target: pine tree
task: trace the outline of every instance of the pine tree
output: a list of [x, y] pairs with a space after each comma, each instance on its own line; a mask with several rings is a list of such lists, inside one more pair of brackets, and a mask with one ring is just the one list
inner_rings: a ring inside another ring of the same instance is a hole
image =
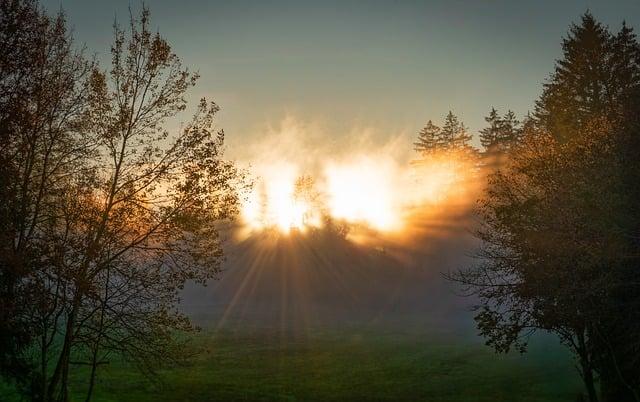
[[501, 120], [499, 130], [499, 137], [500, 141], [504, 148], [508, 148], [519, 140], [519, 128], [520, 122], [518, 121], [514, 112], [510, 110], [508, 110]]
[[440, 148], [442, 144], [441, 137], [441, 128], [437, 126], [430, 120], [429, 120], [424, 128], [419, 132], [417, 141], [414, 144], [414, 150], [422, 155], [432, 153], [436, 151]]
[[442, 142], [442, 147], [445, 149], [461, 149], [468, 148], [470, 144], [468, 144], [472, 137], [463, 123], [459, 121], [457, 117], [450, 110], [445, 119], [445, 122], [442, 128], [441, 134]]
[[613, 84], [611, 77], [611, 50], [612, 38], [606, 27], [596, 21], [588, 11], [583, 16], [580, 25], [572, 25], [568, 35], [562, 42], [563, 57], [556, 62], [555, 70], [544, 87], [542, 96], [536, 103], [535, 116], [544, 128], [551, 132], [554, 137], [562, 141], [567, 140], [583, 129], [594, 118], [611, 112], [611, 105], [610, 95]]
[[612, 40], [611, 59], [611, 78], [612, 82], [608, 87], [608, 98], [611, 103], [617, 106], [621, 106], [626, 97], [636, 89], [640, 88], [640, 45], [637, 41], [636, 36], [631, 27], [627, 26], [626, 22], [623, 22], [621, 30], [617, 34]]
[[534, 116], [533, 116], [531, 112], [527, 112], [527, 113], [523, 119], [518, 130], [518, 139], [521, 140], [524, 136], [527, 133], [532, 131], [536, 126], [536, 120]]
[[488, 116], [484, 118], [488, 125], [488, 126], [480, 131], [480, 140], [481, 144], [486, 151], [488, 151], [492, 148], [499, 142], [500, 126], [502, 122], [495, 108], [492, 108]]

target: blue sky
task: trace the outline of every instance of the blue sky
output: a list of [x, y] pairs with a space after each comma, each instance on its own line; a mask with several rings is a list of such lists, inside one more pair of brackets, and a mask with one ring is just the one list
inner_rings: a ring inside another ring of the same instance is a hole
[[[202, 77], [193, 97], [208, 96], [222, 107], [219, 123], [226, 130], [231, 146], [259, 137], [265, 124], [278, 122], [288, 115], [303, 121], [312, 121], [321, 123], [335, 142], [341, 142], [354, 126], [374, 128], [381, 141], [389, 134], [401, 132], [412, 135], [429, 119], [439, 120], [450, 108], [475, 132], [483, 127], [483, 117], [492, 106], [502, 110], [510, 108], [521, 115], [531, 108], [560, 51], [560, 42], [569, 25], [588, 9], [600, 20], [616, 30], [623, 19], [640, 29], [640, 0], [614, 1], [317, 1], [221, 1], [185, 0], [179, 1], [149, 0], [153, 24], [169, 41], [186, 66], [199, 71]], [[134, 1], [46, 0], [43, 4], [49, 10], [64, 9], [79, 41], [103, 58], [108, 53], [114, 18], [127, 23], [129, 6], [139, 10], [140, 4]]]

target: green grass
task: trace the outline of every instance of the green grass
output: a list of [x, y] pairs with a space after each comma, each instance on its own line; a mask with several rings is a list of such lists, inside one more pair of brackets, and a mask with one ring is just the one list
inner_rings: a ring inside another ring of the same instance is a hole
[[[284, 337], [266, 333], [203, 333], [195, 340], [201, 352], [190, 365], [165, 369], [160, 372], [163, 383], [148, 382], [130, 366], [122, 364], [108, 366], [101, 370], [94, 401], [356, 401], [360, 400], [411, 401], [574, 401], [581, 388], [580, 381], [574, 371], [570, 357], [560, 346], [550, 340], [537, 342], [527, 355], [496, 355], [482, 344], [466, 339], [353, 330], [316, 332], [304, 337]], [[81, 400], [87, 383], [82, 372], [76, 372], [73, 379], [74, 400]]]

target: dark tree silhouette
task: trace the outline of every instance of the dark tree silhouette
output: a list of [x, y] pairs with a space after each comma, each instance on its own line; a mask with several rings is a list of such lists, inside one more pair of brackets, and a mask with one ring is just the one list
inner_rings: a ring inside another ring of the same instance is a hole
[[481, 130], [479, 136], [481, 144], [484, 148], [486, 152], [497, 147], [500, 142], [500, 130], [502, 121], [496, 109], [492, 108], [488, 116], [483, 119], [488, 123], [488, 127]]
[[425, 155], [431, 154], [442, 149], [444, 145], [442, 139], [441, 132], [441, 128], [437, 126], [430, 120], [429, 120], [424, 128], [419, 132], [417, 140], [414, 144], [414, 150], [420, 154]]
[[194, 330], [186, 318], [175, 310], [178, 293], [187, 280], [203, 283], [219, 273], [222, 256], [220, 225], [237, 214], [238, 198], [236, 185], [243, 182], [234, 165], [222, 159], [224, 133], [215, 129], [216, 105], [203, 100], [195, 107], [193, 117], [173, 134], [165, 128], [166, 121], [186, 109], [186, 94], [198, 77], [183, 67], [165, 39], [149, 30], [149, 11], [144, 7], [138, 20], [132, 17], [128, 33], [116, 25], [110, 72], [104, 72], [75, 52], [62, 15], [50, 19], [33, 1], [0, 0], [0, 247], [0, 366], [3, 375], [15, 379], [33, 400], [68, 401], [70, 366], [80, 364], [91, 367], [87, 401], [91, 398], [98, 368], [114, 355], [135, 362], [144, 372], [153, 372], [160, 364], [180, 357], [176, 332]]
[[459, 121], [458, 117], [449, 111], [442, 126], [441, 135], [443, 146], [446, 149], [451, 149], [462, 150], [469, 147], [469, 142], [472, 138], [464, 124]]
[[548, 82], [544, 84], [543, 94], [536, 103], [535, 116], [541, 125], [561, 141], [565, 141], [587, 126], [591, 120], [606, 116], [611, 122], [620, 116], [620, 105], [630, 92], [640, 84], [640, 78], [637, 73], [639, 61], [638, 46], [631, 29], [625, 25], [615, 37], [588, 12], [582, 16], [581, 25], [572, 25], [568, 35], [563, 41], [563, 57], [557, 61], [555, 69]]
[[58, 214], [56, 198], [65, 190], [65, 177], [78, 171], [78, 160], [87, 156], [91, 148], [82, 134], [86, 120], [85, 115], [88, 105], [88, 78], [94, 65], [84, 60], [81, 53], [73, 50], [63, 14], [50, 18], [38, 6], [36, 2], [3, 0], [0, 4], [0, 309], [0, 367], [5, 374], [14, 379], [35, 399], [42, 398], [42, 383], [37, 368], [47, 364], [44, 355], [35, 361], [31, 360], [29, 352], [35, 342], [43, 349], [50, 348], [52, 341], [47, 324], [58, 318], [52, 295], [46, 291], [51, 283], [47, 273], [56, 257], [54, 246], [45, 235], [46, 227]]
[[450, 153], [473, 153], [474, 150], [469, 143], [472, 138], [464, 124], [459, 121], [458, 117], [450, 111], [445, 117], [443, 126], [439, 127], [429, 120], [426, 126], [419, 132], [417, 140], [414, 144], [414, 150], [423, 156], [428, 157], [435, 154]]
[[[637, 157], [640, 128], [638, 121], [640, 102], [635, 81], [640, 68], [634, 55], [639, 46], [627, 26], [615, 38], [589, 14], [584, 15], [581, 26], [572, 26], [568, 37], [563, 44], [564, 54], [537, 104], [535, 121], [525, 120], [523, 139], [510, 153], [507, 165], [490, 176], [487, 192], [477, 208], [483, 224], [476, 235], [483, 241], [478, 264], [453, 276], [466, 285], [466, 290], [479, 296], [477, 324], [489, 344], [502, 353], [514, 347], [525, 351], [528, 335], [538, 329], [554, 332], [576, 355], [590, 401], [640, 401], [640, 332], [640, 276], [638, 272], [640, 215], [637, 206], [640, 163]], [[614, 77], [611, 66], [625, 74]]]

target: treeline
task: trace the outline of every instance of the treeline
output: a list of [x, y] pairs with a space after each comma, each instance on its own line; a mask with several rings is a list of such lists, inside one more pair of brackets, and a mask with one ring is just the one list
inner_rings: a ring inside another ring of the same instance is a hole
[[[435, 125], [431, 119], [420, 131], [414, 144], [414, 150], [422, 156], [454, 150], [465, 150], [473, 154], [480, 153], [470, 143], [473, 137], [467, 128], [451, 110], [445, 117], [442, 127]], [[514, 112], [509, 110], [501, 117], [496, 109], [492, 108], [484, 120], [489, 124], [479, 132], [480, 142], [483, 148], [481, 155], [485, 156], [506, 152], [520, 141], [525, 131], [534, 123], [529, 113], [522, 122], [518, 120]]]
[[222, 158], [224, 134], [213, 127], [218, 106], [202, 99], [178, 130], [169, 131], [165, 122], [187, 109], [185, 97], [199, 77], [183, 66], [164, 37], [150, 30], [149, 13], [146, 8], [124, 28], [115, 24], [110, 63], [106, 69], [75, 45], [62, 13], [50, 18], [34, 0], [0, 0], [0, 375], [33, 401], [69, 401], [70, 367], [89, 366], [85, 399], [89, 401], [101, 366], [123, 358], [146, 372], [183, 357], [182, 343], [176, 335], [194, 328], [174, 307], [180, 290], [187, 280], [203, 282], [219, 273], [222, 253], [218, 231], [219, 223], [237, 214], [238, 198], [235, 185], [242, 179], [233, 165]]
[[[587, 392], [577, 400], [617, 402], [640, 401], [640, 185], [640, 46], [632, 29], [624, 23], [618, 32], [612, 32], [587, 12], [579, 24], [572, 25], [562, 44], [563, 52], [536, 103], [534, 113], [519, 125], [511, 112], [501, 117], [494, 109], [486, 119], [489, 126], [480, 133], [485, 153], [496, 150], [506, 155], [506, 161], [489, 175], [487, 188], [476, 209], [482, 225], [475, 235], [482, 241], [476, 264], [450, 276], [478, 299], [475, 318], [480, 332], [497, 351], [504, 353], [514, 348], [524, 353], [530, 335], [538, 329], [555, 333], [574, 353]], [[431, 149], [441, 132], [429, 123], [415, 147], [420, 150]]]

